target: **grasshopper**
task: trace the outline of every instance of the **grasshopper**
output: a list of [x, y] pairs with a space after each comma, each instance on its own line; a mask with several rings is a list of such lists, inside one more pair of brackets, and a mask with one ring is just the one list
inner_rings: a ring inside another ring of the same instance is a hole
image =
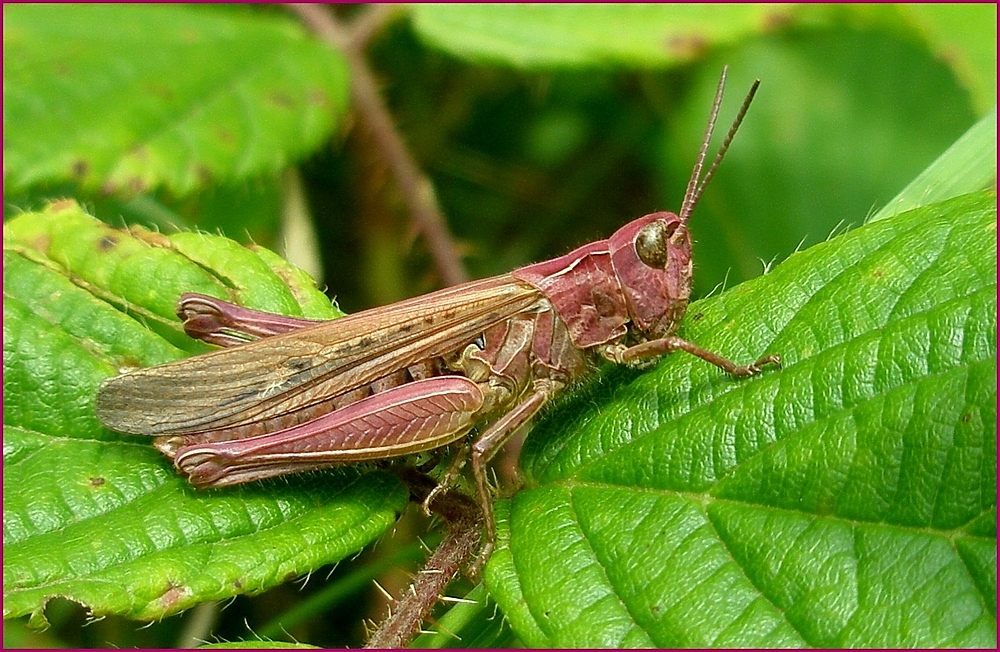
[[528, 423], [556, 393], [587, 374], [596, 359], [632, 365], [678, 350], [697, 356], [736, 377], [754, 376], [766, 365], [780, 366], [779, 355], [768, 355], [742, 366], [675, 335], [688, 304], [692, 281], [692, 243], [687, 221], [745, 116], [760, 81], [754, 82], [717, 154], [704, 176], [702, 171], [723, 96], [727, 71], [723, 68], [705, 133], [679, 213], [656, 212], [627, 223], [605, 240], [587, 244], [559, 258], [521, 267], [511, 273], [468, 283], [330, 321], [299, 319], [251, 310], [209, 296], [185, 293], [177, 309], [188, 335], [224, 347], [207, 354], [119, 375], [100, 386], [96, 411], [103, 424], [118, 431], [154, 436], [155, 444], [196, 487], [220, 487], [344, 463], [393, 458], [436, 449], [458, 442], [477, 427], [480, 433], [461, 450], [435, 490], [424, 501], [425, 510], [469, 459], [486, 530], [481, 559], [489, 557], [496, 533], [486, 472], [489, 461], [518, 429]]

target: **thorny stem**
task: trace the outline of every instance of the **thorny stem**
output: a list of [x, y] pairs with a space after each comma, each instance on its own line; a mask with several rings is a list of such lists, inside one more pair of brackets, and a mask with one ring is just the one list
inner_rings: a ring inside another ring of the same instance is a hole
[[404, 201], [411, 213], [418, 228], [423, 234], [443, 281], [448, 285], [455, 285], [468, 279], [447, 229], [430, 182], [420, 170], [405, 144], [379, 94], [374, 76], [363, 55], [363, 46], [380, 22], [361, 19], [356, 30], [348, 33], [326, 6], [298, 4], [289, 6], [316, 35], [330, 46], [343, 54], [351, 71], [352, 93], [360, 118], [367, 122], [397, 181]]
[[[390, 609], [389, 615], [383, 620], [366, 644], [365, 648], [397, 648], [405, 646], [414, 638], [451, 581], [456, 577], [461, 569], [479, 550], [482, 527], [480, 510], [471, 498], [453, 491], [440, 496], [433, 503], [434, 512], [443, 517], [448, 524], [448, 532], [428, 560], [425, 566], [417, 575], [408, 590]], [[431, 479], [413, 470], [400, 470], [411, 491], [411, 498], [420, 504], [435, 485]]]

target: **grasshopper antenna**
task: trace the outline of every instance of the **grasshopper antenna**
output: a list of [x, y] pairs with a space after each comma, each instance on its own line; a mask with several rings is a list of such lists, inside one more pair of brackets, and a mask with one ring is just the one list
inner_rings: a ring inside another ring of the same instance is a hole
[[715, 127], [722, 101], [729, 67], [724, 65], [717, 89], [704, 138], [689, 181], [679, 216], [682, 224], [686, 224], [690, 215], [721, 162], [746, 114], [760, 84], [760, 80], [755, 80], [743, 102], [739, 111], [709, 169], [702, 179], [701, 174], [707, 152]]

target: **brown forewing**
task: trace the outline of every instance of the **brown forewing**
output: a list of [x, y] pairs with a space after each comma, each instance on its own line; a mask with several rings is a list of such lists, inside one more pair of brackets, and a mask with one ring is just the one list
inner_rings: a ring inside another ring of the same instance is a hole
[[98, 390], [97, 412], [103, 423], [119, 431], [151, 435], [178, 435], [251, 424], [324, 401], [330, 397], [363, 386], [391, 372], [432, 357], [445, 355], [474, 340], [489, 326], [514, 315], [539, 309], [544, 299], [537, 289], [506, 275], [454, 287], [277, 336], [151, 368], [142, 369], [110, 379]]

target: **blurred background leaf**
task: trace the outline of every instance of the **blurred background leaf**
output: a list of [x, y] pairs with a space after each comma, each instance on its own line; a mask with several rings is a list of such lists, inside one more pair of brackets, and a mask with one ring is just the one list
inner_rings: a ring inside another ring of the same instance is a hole
[[146, 224], [226, 227], [234, 234], [273, 232], [277, 224], [277, 174], [321, 145], [347, 109], [348, 79], [344, 62], [306, 33], [293, 18], [277, 13], [266, 14], [241, 8], [106, 5], [70, 6], [21, 5], [4, 9], [5, 185], [8, 201], [16, 204], [73, 193], [110, 200], [104, 215], [123, 214]]
[[[835, 231], [860, 226], [979, 120], [963, 148], [974, 174], [948, 163], [933, 182], [949, 197], [995, 183], [996, 6], [477, 6], [398, 6], [381, 13], [359, 5], [330, 9], [347, 21], [382, 15], [366, 53], [381, 82], [380, 91], [415, 158], [429, 176], [471, 277], [497, 274], [602, 237], [630, 218], [679, 205], [722, 63], [730, 63], [731, 81], [722, 121], [728, 120], [752, 78], [761, 77], [762, 89], [722, 168], [694, 215], [697, 294], [703, 296], [725, 280], [732, 287]], [[406, 210], [376, 141], [346, 105], [349, 76], [342, 60], [277, 7], [52, 6], [4, 5], [5, 219], [69, 195], [109, 224], [136, 224], [167, 233], [196, 227], [269, 247], [310, 270], [348, 312], [440, 287], [440, 280]], [[243, 620], [277, 638], [285, 623], [297, 640], [324, 645], [357, 645], [364, 635], [359, 616], [378, 618], [381, 598], [366, 578], [375, 577], [391, 592], [401, 592], [419, 552], [403, 544], [414, 523], [405, 518], [387, 540], [332, 575], [348, 588], [325, 592], [322, 583], [280, 586], [253, 600], [239, 597], [210, 631], [229, 640], [255, 640]], [[108, 355], [126, 321], [91, 312], [110, 295], [67, 302], [34, 257], [26, 264], [5, 264], [4, 305], [72, 344], [82, 325], [106, 325], [97, 360]], [[111, 371], [106, 362], [74, 364], [94, 355], [87, 347], [61, 367], [51, 361], [20, 372], [26, 384], [5, 395], [5, 413], [41, 429], [55, 415], [69, 415], [75, 428], [89, 420], [86, 388]], [[58, 598], [49, 605], [49, 640], [79, 646], [178, 644], [178, 630], [207, 631], [194, 612], [139, 631], [134, 623], [112, 617], [82, 629], [86, 612]], [[150, 310], [134, 314], [158, 334], [133, 348], [149, 359], [165, 359], [191, 347], [169, 324], [171, 296], [163, 292]], [[440, 620], [458, 635], [485, 645], [516, 641], [509, 629], [460, 613]], [[129, 267], [135, 294], [160, 284], [174, 266]], [[208, 262], [182, 238], [171, 245], [200, 266]], [[24, 327], [4, 342], [21, 350], [33, 341]], [[94, 260], [47, 257], [50, 263], [92, 269]], [[324, 617], [289, 616], [300, 603]], [[389, 572], [370, 571], [389, 558], [402, 560]], [[66, 229], [64, 250], [71, 251], [77, 227]], [[494, 609], [482, 604], [455, 607], [468, 612]], [[446, 636], [422, 639], [427, 645], [447, 645]], [[91, 294], [101, 279], [89, 279], [84, 294]]]
[[136, 193], [162, 186], [181, 196], [222, 179], [233, 181], [279, 171], [327, 138], [336, 117], [346, 108], [347, 70], [330, 52], [309, 38], [293, 19], [276, 15], [264, 16], [234, 8], [154, 6], [68, 6], [24, 5], [8, 9], [4, 28], [5, 62], [5, 120], [16, 126], [6, 144], [6, 181], [13, 191], [34, 185], [75, 180], [85, 189], [101, 188], [108, 194]]

